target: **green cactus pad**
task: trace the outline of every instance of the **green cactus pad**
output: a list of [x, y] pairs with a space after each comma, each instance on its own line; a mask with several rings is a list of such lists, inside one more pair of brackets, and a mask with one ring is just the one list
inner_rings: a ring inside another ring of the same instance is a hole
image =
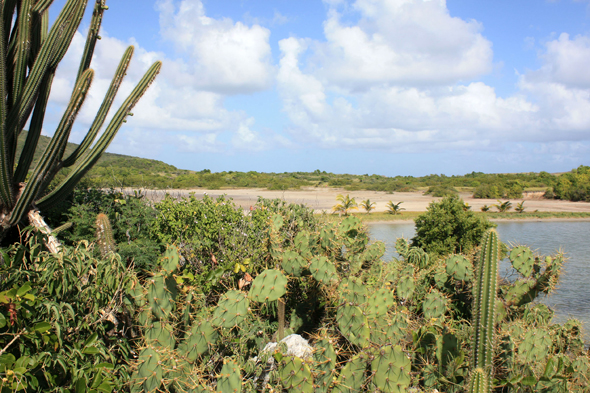
[[402, 237], [397, 239], [395, 244], [395, 248], [397, 253], [404, 258], [406, 257], [409, 250], [409, 244], [408, 240]]
[[509, 287], [508, 291], [504, 297], [507, 305], [513, 305], [520, 306], [533, 301], [536, 296], [534, 289], [538, 281], [530, 278], [528, 279], [520, 279], [516, 281]]
[[[356, 232], [360, 231], [363, 225], [361, 220], [358, 218], [353, 216], [349, 216], [343, 220], [340, 224], [339, 231], [342, 236], [356, 236]], [[355, 231], [352, 233], [350, 232]]]
[[139, 282], [135, 282], [127, 289], [127, 293], [133, 300], [135, 306], [140, 307], [146, 304], [147, 300], [147, 291], [142, 286]]
[[213, 326], [228, 328], [231, 328], [238, 325], [244, 321], [248, 314], [249, 302], [245, 294], [237, 290], [230, 290], [223, 295], [219, 301], [217, 306], [214, 311], [213, 318], [211, 322]]
[[163, 256], [160, 258], [159, 262], [161, 269], [169, 275], [173, 273], [177, 268], [179, 264], [179, 256], [178, 251], [176, 247], [168, 247], [165, 252]]
[[357, 305], [364, 304], [367, 299], [367, 292], [366, 287], [360, 279], [355, 277], [350, 277], [342, 280], [338, 288], [338, 292], [344, 299], [348, 303], [353, 305]]
[[523, 246], [519, 246], [512, 249], [509, 256], [513, 266], [517, 271], [525, 277], [529, 277], [533, 270], [535, 260], [532, 251], [527, 247]]
[[282, 267], [286, 273], [296, 276], [301, 276], [302, 270], [307, 267], [307, 263], [303, 257], [294, 251], [285, 251], [282, 256]]
[[402, 350], [400, 346], [387, 346], [381, 348], [372, 361], [371, 366], [373, 373], [373, 382], [381, 391], [385, 392], [398, 393], [405, 392], [409, 386], [411, 381], [410, 377], [411, 361]]
[[320, 230], [320, 245], [325, 249], [330, 249], [332, 246], [335, 240], [336, 236], [333, 224], [329, 224], [324, 227]]
[[450, 361], [458, 356], [459, 352], [460, 345], [458, 339], [454, 334], [450, 333], [446, 333], [441, 336], [438, 336], [436, 340], [437, 350], [436, 356], [440, 365], [444, 368]]
[[369, 325], [371, 326], [370, 335], [370, 341], [374, 344], [380, 346], [388, 344], [396, 344], [403, 339], [406, 334], [408, 327], [408, 321], [404, 314], [400, 312], [397, 312], [391, 316], [390, 314], [369, 320]]
[[434, 280], [437, 288], [442, 289], [440, 290], [444, 289], [449, 278], [449, 277], [445, 270], [444, 269], [439, 271], [434, 275]]
[[314, 256], [311, 261], [310, 270], [314, 279], [326, 285], [330, 285], [338, 280], [338, 275], [335, 266], [324, 256]]
[[365, 312], [368, 317], [372, 317], [385, 315], [390, 308], [394, 306], [395, 302], [394, 297], [390, 289], [385, 288], [381, 288], [376, 291], [371, 295], [369, 297], [366, 303]]
[[376, 261], [383, 257], [384, 254], [386, 249], [384, 243], [380, 241], [376, 241], [378, 242], [373, 243], [369, 246], [367, 248], [363, 253], [363, 258], [367, 261]]
[[315, 349], [313, 355], [315, 363], [314, 372], [315, 378], [316, 393], [324, 393], [328, 391], [333, 380], [335, 372], [337, 356], [333, 346], [328, 339], [322, 339], [314, 344]]
[[518, 351], [519, 359], [524, 362], [530, 362], [535, 363], [543, 361], [548, 354], [552, 346], [552, 341], [549, 333], [541, 329], [534, 329], [527, 332], [519, 346]]
[[313, 386], [313, 376], [307, 364], [301, 359], [295, 356], [284, 356], [281, 362], [279, 370], [279, 375], [283, 386], [291, 391], [294, 391], [310, 393], [314, 391]]
[[473, 267], [469, 260], [463, 256], [459, 255], [455, 255], [445, 260], [446, 269], [446, 273], [450, 276], [459, 281], [470, 281], [473, 277]]
[[163, 371], [160, 362], [160, 355], [153, 349], [148, 347], [140, 352], [138, 360], [138, 368], [137, 375], [139, 380], [143, 380], [143, 391], [150, 392], [154, 391], [160, 387], [162, 381]]
[[270, 219], [271, 230], [276, 232], [277, 231], [282, 227], [284, 222], [283, 217], [279, 214], [274, 214]]
[[218, 340], [218, 333], [210, 321], [202, 320], [195, 324], [186, 335], [183, 342], [178, 348], [178, 352], [184, 355], [186, 359], [192, 362], [196, 360], [201, 355], [208, 351], [210, 345], [212, 345]]
[[428, 294], [426, 296], [422, 306], [424, 317], [427, 319], [440, 318], [446, 313], [448, 300], [437, 290], [435, 289]]
[[301, 231], [295, 236], [294, 243], [295, 247], [298, 252], [303, 258], [308, 259], [312, 257], [310, 246], [310, 238], [309, 233], [305, 231]]
[[165, 347], [170, 349], [174, 349], [175, 345], [175, 341], [173, 333], [173, 329], [171, 325], [166, 323], [158, 322], [153, 322], [145, 331], [145, 339], [149, 346], [150, 345]]
[[370, 336], [370, 331], [367, 318], [363, 314], [361, 308], [357, 306], [345, 305], [340, 307], [337, 314], [337, 318], [338, 326], [342, 334], [352, 343], [363, 347], [367, 342]]
[[357, 393], [361, 391], [366, 379], [366, 372], [368, 357], [365, 353], [360, 353], [352, 358], [342, 369], [333, 389], [333, 393]]
[[224, 360], [224, 364], [221, 371], [220, 375], [218, 377], [216, 392], [225, 393], [241, 393], [242, 383], [240, 369], [237, 364], [237, 363], [232, 360]]
[[403, 275], [399, 278], [396, 289], [396, 293], [398, 298], [404, 300], [409, 300], [411, 299], [415, 289], [415, 284], [414, 277], [410, 275]]
[[286, 293], [286, 288], [288, 280], [279, 270], [273, 269], [267, 269], [257, 276], [256, 279], [252, 282], [252, 286], [247, 296], [252, 300], [259, 302], [275, 301], [281, 297]]
[[165, 277], [161, 274], [157, 274], [147, 281], [148, 291], [148, 298], [153, 315], [160, 319], [167, 319], [173, 308], [172, 296], [166, 285]]

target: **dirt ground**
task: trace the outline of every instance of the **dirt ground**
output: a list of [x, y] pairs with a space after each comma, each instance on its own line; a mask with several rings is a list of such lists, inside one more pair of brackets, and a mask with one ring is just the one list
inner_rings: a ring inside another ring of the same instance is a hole
[[[369, 199], [376, 204], [376, 212], [388, 211], [386, 205], [390, 200], [395, 203], [402, 202], [401, 206], [407, 211], [425, 211], [430, 203], [441, 198], [435, 198], [429, 195], [424, 195], [420, 192], [401, 192], [389, 193], [377, 191], [355, 191], [349, 192], [341, 189], [331, 188], [310, 188], [300, 190], [272, 191], [260, 189], [235, 189], [213, 190], [202, 189], [182, 190], [178, 189], [162, 190], [142, 190], [146, 197], [155, 201], [161, 200], [167, 193], [176, 198], [187, 197], [193, 192], [198, 199], [206, 194], [214, 198], [223, 195], [232, 198], [235, 203], [246, 210], [255, 204], [259, 196], [270, 199], [279, 198], [291, 203], [304, 204], [318, 212], [331, 212], [333, 206], [337, 204], [336, 198], [338, 194], [349, 194], [351, 198], [355, 198], [357, 203]], [[547, 200], [542, 198], [542, 193], [536, 192], [534, 193], [525, 193], [524, 199], [512, 199], [512, 207], [524, 200], [526, 211], [531, 212], [537, 210], [541, 212], [590, 212], [590, 202], [574, 202], [555, 200]], [[463, 200], [472, 207], [473, 211], [479, 211], [483, 205], [493, 206], [498, 203], [496, 199], [473, 199], [470, 194], [459, 194]], [[132, 193], [132, 189], [123, 191]]]

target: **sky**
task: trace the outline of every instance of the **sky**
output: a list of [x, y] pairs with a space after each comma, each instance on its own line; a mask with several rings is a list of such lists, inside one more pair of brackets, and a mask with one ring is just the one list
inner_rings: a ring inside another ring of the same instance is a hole
[[[524, 172], [563, 172], [590, 163], [590, 1], [584, 0], [114, 0], [108, 1], [101, 32], [91, 67], [96, 71], [93, 85], [69, 141], [81, 142], [93, 119], [126, 46], [135, 45], [135, 54], [116, 103], [120, 103], [154, 61], [163, 61], [162, 71], [108, 148], [110, 152], [160, 160], [181, 169], [221, 171], [293, 172], [318, 170], [337, 173], [421, 176], [431, 174], [460, 175], [477, 171], [489, 173]], [[70, 97], [89, 24], [93, 0], [55, 78], [43, 133], [51, 136]], [[53, 20], [66, 0], [55, 0], [50, 10]]]

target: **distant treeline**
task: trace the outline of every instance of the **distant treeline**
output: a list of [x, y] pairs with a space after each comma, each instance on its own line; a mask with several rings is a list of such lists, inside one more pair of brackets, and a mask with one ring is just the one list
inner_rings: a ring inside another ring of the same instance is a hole
[[[498, 174], [486, 174], [482, 172], [474, 172], [461, 176], [449, 176], [434, 174], [420, 177], [406, 176], [396, 176], [335, 174], [324, 171], [279, 173], [239, 172], [235, 171], [221, 172], [181, 170], [160, 161], [115, 154], [105, 153], [79, 185], [86, 188], [118, 188], [122, 187], [164, 189], [181, 189], [201, 187], [211, 189], [234, 188], [263, 188], [271, 190], [296, 189], [302, 187], [339, 187], [349, 191], [362, 190], [396, 192], [424, 190], [434, 196], [443, 196], [459, 192], [472, 192], [474, 197], [495, 199], [508, 198], [521, 198], [524, 191], [541, 191], [549, 198], [577, 201], [590, 201], [590, 166], [581, 166], [569, 172], [557, 175], [546, 172], [534, 173]], [[50, 139], [42, 136], [36, 152], [36, 157], [40, 156]], [[66, 168], [55, 180], [57, 181], [68, 173]], [[24, 142], [26, 131], [19, 136], [19, 143]], [[70, 143], [66, 151], [73, 151], [76, 145]]]

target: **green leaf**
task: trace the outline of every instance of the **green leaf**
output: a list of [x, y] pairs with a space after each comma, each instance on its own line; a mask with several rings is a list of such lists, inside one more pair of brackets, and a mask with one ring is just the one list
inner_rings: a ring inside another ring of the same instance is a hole
[[1, 313], [0, 314], [0, 328], [1, 328], [5, 327], [7, 323], [6, 320], [5, 316]]
[[114, 365], [110, 363], [104, 362], [105, 363], [100, 363], [94, 366], [94, 369], [104, 368], [106, 369], [110, 369], [110, 370], [114, 369]]
[[524, 377], [520, 382], [521, 385], [526, 386], [533, 386], [537, 383], [537, 379], [535, 377], [531, 376], [526, 376], [528, 377]]
[[21, 297], [31, 290], [31, 286], [29, 283], [25, 283], [24, 285], [19, 288], [16, 294], [19, 297]]
[[0, 355], [0, 364], [11, 365], [16, 361], [16, 359], [14, 355], [10, 354], [2, 354], [4, 355]]
[[84, 344], [85, 347], [87, 347], [91, 346], [97, 341], [98, 335], [99, 334], [95, 333], [88, 338]]
[[83, 349], [82, 353], [85, 354], [93, 354], [91, 355], [97, 354], [100, 352], [98, 348], [91, 346], [92, 347], [87, 347]]
[[46, 322], [41, 322], [37, 324], [36, 324], [34, 328], [34, 331], [39, 333], [43, 333], [52, 328], [51, 324], [50, 324]]

